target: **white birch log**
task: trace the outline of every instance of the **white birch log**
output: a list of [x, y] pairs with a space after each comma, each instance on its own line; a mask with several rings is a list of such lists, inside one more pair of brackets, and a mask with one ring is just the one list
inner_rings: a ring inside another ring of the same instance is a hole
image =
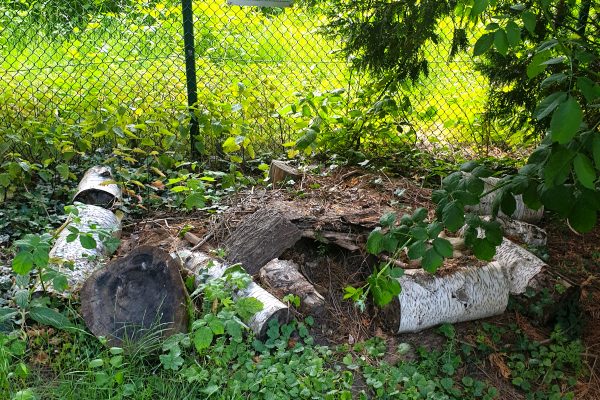
[[259, 275], [261, 282], [281, 298], [288, 294], [292, 294], [297, 295], [300, 299], [300, 310], [307, 313], [321, 313], [325, 305], [325, 300], [322, 295], [317, 292], [315, 288], [302, 274], [299, 270], [299, 266], [292, 261], [286, 260], [280, 260], [276, 258], [271, 261], [261, 268]]
[[[67, 237], [72, 233], [67, 228], [62, 230], [49, 254], [51, 261], [59, 266], [56, 268], [67, 277], [71, 292], [78, 290], [85, 280], [97, 267], [104, 257], [108, 255], [108, 251], [99, 236], [98, 229], [103, 229], [112, 232], [116, 237], [120, 236], [120, 231], [121, 225], [120, 221], [112, 211], [93, 205], [80, 205], [79, 208], [78, 222], [73, 221], [68, 225], [75, 227], [81, 232], [91, 232], [92, 236], [96, 242], [96, 248], [92, 249], [85, 249], [78, 238], [70, 242], [67, 241]], [[72, 269], [65, 266], [65, 262], [72, 264]], [[95, 226], [94, 230], [91, 226]]]
[[[534, 246], [545, 246], [547, 242], [547, 234], [545, 230], [535, 225], [526, 222], [505, 218], [498, 218], [497, 220], [503, 228], [504, 235], [517, 238], [522, 242]], [[486, 218], [490, 219], [491, 217]]]
[[81, 202], [81, 203], [101, 206], [105, 208], [109, 208], [117, 201], [121, 200], [122, 195], [120, 187], [115, 183], [111, 168], [106, 166], [95, 166], [87, 170], [78, 185], [76, 193], [73, 198], [73, 202]]
[[[482, 267], [464, 267], [456, 269], [444, 275], [432, 275], [420, 269], [406, 270], [404, 276], [399, 279], [402, 289], [397, 301], [391, 305], [385, 313], [389, 318], [391, 323], [398, 323], [397, 333], [415, 332], [444, 323], [454, 323], [484, 318], [500, 314], [505, 311], [510, 294], [518, 295], [524, 293], [528, 286], [541, 290], [544, 280], [537, 280], [544, 274], [546, 264], [533, 254], [520, 246], [505, 238], [497, 249], [494, 261]], [[394, 311], [399, 313], [399, 318], [393, 315]]]
[[453, 323], [478, 319], [500, 314], [504, 312], [508, 303], [509, 293], [509, 283], [502, 265], [496, 262], [492, 262], [481, 268], [473, 267], [464, 267], [443, 276], [432, 275], [422, 270], [406, 270], [404, 276], [399, 278], [402, 288], [399, 300], [400, 322], [397, 333], [417, 332], [444, 323]]
[[[543, 206], [539, 210], [534, 210], [527, 207], [523, 201], [522, 195], [515, 195], [516, 204], [516, 208], [511, 216], [507, 216], [500, 211], [498, 215], [526, 222], [533, 223], [540, 221], [543, 216], [544, 210]], [[498, 192], [494, 191], [485, 196], [480, 200], [480, 204], [473, 206], [467, 206], [465, 210], [481, 215], [492, 215], [493, 202]], [[491, 177], [487, 178], [481, 178], [484, 182], [484, 193], [493, 189], [501, 179]]]
[[[267, 291], [252, 281], [247, 287], [234, 295], [239, 298], [253, 297], [260, 301], [263, 305], [263, 309], [249, 319], [248, 324], [257, 337], [262, 339], [266, 337], [269, 322], [272, 320], [278, 320], [280, 324], [284, 324], [288, 322], [290, 316], [288, 307], [278, 299]], [[209, 279], [213, 279], [220, 278], [230, 266], [220, 262], [204, 253], [196, 251], [181, 250], [173, 253], [173, 257], [177, 257], [182, 261], [184, 268], [193, 274], [198, 278], [204, 272], [208, 274]], [[195, 282], [200, 282], [197, 278]]]

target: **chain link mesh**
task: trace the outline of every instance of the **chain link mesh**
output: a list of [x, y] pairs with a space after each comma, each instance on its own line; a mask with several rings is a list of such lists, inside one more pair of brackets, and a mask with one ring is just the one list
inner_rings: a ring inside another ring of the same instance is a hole
[[[94, 149], [116, 141], [133, 141], [137, 144], [159, 144], [167, 148], [188, 142], [188, 117], [181, 3], [171, 0], [109, 0], [61, 2], [52, 0], [26, 1], [1, 0], [0, 8], [0, 153], [17, 152], [26, 158], [29, 151], [28, 140], [53, 140], [47, 133], [70, 140], [79, 150]], [[200, 125], [200, 150], [210, 154], [230, 135], [253, 135], [257, 150], [279, 152], [297, 138], [298, 127], [279, 112], [285, 105], [297, 101], [298, 94], [342, 88], [354, 90], [370, 82], [336, 55], [337, 43], [321, 36], [318, 29], [325, 21], [320, 14], [295, 7], [282, 9], [230, 6], [223, 0], [209, 0], [193, 3], [196, 63], [199, 102], [196, 111]], [[480, 116], [484, 109], [487, 81], [476, 72], [469, 56], [463, 52], [448, 62], [451, 39], [442, 25], [442, 42], [438, 45], [431, 44], [426, 50], [430, 66], [430, 76], [401, 89], [397, 99], [409, 98], [410, 105], [401, 122], [411, 127], [415, 135], [414, 145], [424, 150], [464, 156], [501, 155], [511, 149], [504, 143], [494, 143], [489, 126], [482, 125]]]

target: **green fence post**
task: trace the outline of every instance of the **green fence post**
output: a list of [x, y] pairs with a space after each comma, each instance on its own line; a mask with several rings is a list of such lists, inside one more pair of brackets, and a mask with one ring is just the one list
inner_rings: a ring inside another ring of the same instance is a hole
[[186, 78], [188, 101], [188, 105], [191, 119], [190, 124], [190, 136], [191, 156], [192, 160], [197, 153], [195, 146], [195, 138], [199, 133], [199, 129], [198, 120], [194, 108], [197, 104], [198, 100], [197, 87], [194, 42], [193, 21], [192, 0], [182, 0], [183, 29], [184, 37], [184, 45], [186, 69]]

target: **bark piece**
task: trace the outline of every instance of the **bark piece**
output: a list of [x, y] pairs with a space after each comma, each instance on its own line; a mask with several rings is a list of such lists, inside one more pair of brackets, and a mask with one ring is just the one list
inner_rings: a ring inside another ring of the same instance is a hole
[[[112, 232], [116, 237], [120, 236], [120, 221], [115, 214], [111, 211], [98, 206], [90, 205], [83, 205], [78, 208], [79, 212], [78, 214], [79, 222], [71, 222], [70, 225], [76, 228], [81, 232], [92, 232], [92, 235], [96, 242], [96, 248], [92, 249], [85, 249], [81, 244], [78, 238], [68, 243], [67, 237], [72, 233], [67, 228], [62, 230], [49, 254], [51, 260], [59, 264], [58, 269], [66, 276], [72, 291], [76, 290], [82, 285], [84, 281], [97, 267], [103, 257], [108, 255], [108, 251], [99, 236], [98, 229], [104, 229]], [[66, 262], [72, 264], [72, 268], [68, 268], [62, 264]], [[95, 225], [95, 229], [91, 228]]]
[[498, 218], [498, 221], [501, 225], [506, 236], [518, 238], [522, 242], [534, 246], [545, 246], [547, 242], [547, 234], [545, 230], [535, 225], [520, 221], [504, 218]]
[[250, 275], [254, 275], [269, 261], [280, 256], [283, 252], [294, 245], [302, 236], [302, 232], [292, 223], [280, 213], [268, 208], [261, 208], [243, 221], [224, 243], [228, 261], [235, 263], [241, 263], [244, 268]]
[[110, 167], [104, 166], [95, 166], [86, 171], [77, 188], [77, 191], [72, 202], [80, 202], [86, 204], [95, 205], [110, 209], [114, 203], [122, 198], [121, 190], [118, 185], [114, 182], [114, 178]]
[[350, 251], [356, 251], [362, 249], [357, 244], [360, 240], [359, 236], [348, 233], [341, 232], [323, 231], [318, 231], [306, 230], [302, 232], [302, 237], [313, 239], [325, 243], [333, 243], [340, 247], [344, 248]]
[[269, 174], [270, 180], [274, 188], [279, 182], [285, 182], [291, 179], [296, 180], [302, 176], [300, 172], [295, 168], [291, 166], [287, 163], [283, 161], [277, 160], [272, 160], [270, 167]]
[[[259, 339], [265, 339], [268, 328], [269, 322], [276, 319], [281, 325], [289, 322], [290, 313], [288, 307], [267, 291], [252, 281], [249, 286], [234, 295], [238, 298], [253, 297], [259, 300], [263, 305], [263, 309], [249, 319], [248, 325]], [[196, 285], [200, 284], [203, 273], [207, 273], [208, 279], [216, 279], [221, 277], [230, 265], [222, 263], [205, 253], [196, 251], [180, 250], [174, 254], [174, 257], [179, 258], [182, 262], [184, 269], [196, 277]]]
[[268, 287], [280, 298], [288, 294], [292, 294], [297, 295], [300, 299], [300, 311], [307, 313], [322, 313], [325, 303], [324, 297], [316, 291], [314, 286], [300, 273], [298, 265], [292, 261], [284, 260], [274, 259], [261, 268], [259, 274], [261, 281]]
[[81, 291], [82, 313], [87, 326], [94, 335], [106, 337], [111, 346], [120, 346], [124, 343], [137, 341], [148, 335], [158, 334], [164, 338], [178, 332], [186, 332], [188, 320], [187, 309], [187, 294], [176, 261], [166, 252], [158, 248], [147, 246], [141, 246], [125, 257], [112, 261], [107, 267], [97, 271], [87, 279]]
[[[529, 223], [535, 223], [540, 221], [543, 216], [544, 211], [543, 207], [537, 210], [534, 210], [527, 207], [523, 201], [522, 195], [515, 196], [516, 204], [516, 208], [514, 212], [511, 216], [507, 216], [500, 211], [498, 215]], [[467, 206], [466, 209], [480, 215], [492, 215], [493, 203], [498, 192], [494, 191], [485, 196], [480, 200], [480, 204], [473, 206]], [[501, 179], [490, 177], [481, 179], [484, 181], [484, 192], [487, 192], [495, 187]]]

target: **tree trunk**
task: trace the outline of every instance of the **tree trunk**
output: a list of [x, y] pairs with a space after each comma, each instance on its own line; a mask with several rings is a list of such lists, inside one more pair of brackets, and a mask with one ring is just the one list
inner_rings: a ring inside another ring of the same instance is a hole
[[78, 186], [72, 202], [81, 202], [85, 204], [95, 205], [107, 208], [111, 208], [115, 202], [120, 200], [122, 195], [121, 190], [114, 180], [111, 169], [105, 166], [95, 166], [86, 171]]

